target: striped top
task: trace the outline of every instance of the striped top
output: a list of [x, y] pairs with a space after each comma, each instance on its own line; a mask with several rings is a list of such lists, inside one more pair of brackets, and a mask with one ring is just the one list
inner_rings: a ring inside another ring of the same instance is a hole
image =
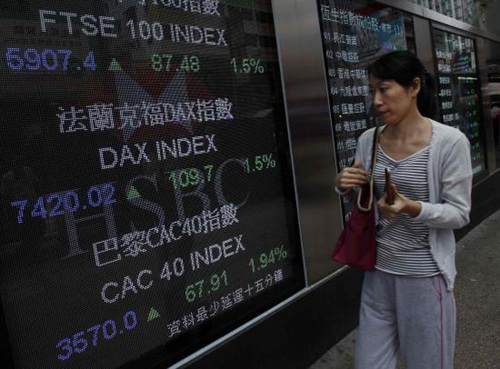
[[[376, 269], [393, 274], [420, 277], [425, 277], [439, 274], [439, 269], [430, 251], [429, 236], [429, 228], [421, 222], [415, 221], [409, 214], [402, 214], [390, 221], [386, 219], [380, 214], [377, 230], [377, 244]], [[388, 156], [379, 144], [375, 169], [375, 182], [377, 198], [382, 198], [385, 188], [385, 167], [391, 172], [391, 179], [395, 184], [399, 193], [415, 201], [429, 202], [429, 195], [427, 171], [430, 150], [430, 146], [423, 149], [402, 160], [395, 160]], [[431, 145], [434, 137], [433, 133]]]

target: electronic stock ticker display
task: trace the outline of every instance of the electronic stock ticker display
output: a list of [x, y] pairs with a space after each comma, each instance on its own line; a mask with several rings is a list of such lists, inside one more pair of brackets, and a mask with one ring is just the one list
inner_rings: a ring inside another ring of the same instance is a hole
[[471, 148], [471, 157], [473, 173], [479, 173], [486, 169], [483, 130], [481, 126], [482, 117], [481, 106], [481, 92], [479, 72], [477, 66], [474, 40], [470, 38], [437, 29], [433, 29], [435, 52], [437, 63], [440, 108], [443, 123], [461, 130], [468, 138]]
[[[350, 165], [354, 160], [358, 138], [365, 130], [377, 125], [376, 114], [372, 106], [372, 99], [370, 94], [367, 67], [380, 56], [395, 50], [410, 50], [414, 52], [413, 27], [410, 19], [401, 11], [372, 1], [360, 0], [355, 1], [339, 0], [319, 0], [318, 5], [321, 22], [324, 58], [328, 76], [328, 84], [338, 170]], [[346, 221], [350, 215], [350, 200], [343, 196], [343, 210]]]
[[171, 365], [290, 296], [304, 286], [293, 185], [279, 67], [270, 2], [246, 0], [202, 0], [8, 1], [0, 3], [0, 140], [1, 200], [0, 279], [4, 337], [8, 339], [8, 365], [15, 368], [153, 368]]

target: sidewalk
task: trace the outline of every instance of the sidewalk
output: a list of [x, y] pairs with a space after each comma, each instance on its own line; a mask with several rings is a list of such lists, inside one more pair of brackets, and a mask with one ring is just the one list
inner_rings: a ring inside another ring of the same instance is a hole
[[[457, 305], [457, 340], [455, 362], [455, 369], [500, 369], [500, 211], [497, 211], [471, 231], [457, 244], [457, 263], [458, 275], [456, 280], [455, 293]], [[331, 349], [308, 369], [353, 369], [353, 348], [355, 335], [354, 331]]]

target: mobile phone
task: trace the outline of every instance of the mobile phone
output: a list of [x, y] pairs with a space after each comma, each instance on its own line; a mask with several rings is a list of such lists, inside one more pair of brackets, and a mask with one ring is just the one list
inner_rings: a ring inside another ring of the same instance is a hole
[[385, 169], [385, 191], [387, 195], [386, 197], [386, 201], [389, 205], [393, 205], [395, 200], [395, 194], [392, 186], [391, 185], [392, 182], [390, 172], [386, 167]]

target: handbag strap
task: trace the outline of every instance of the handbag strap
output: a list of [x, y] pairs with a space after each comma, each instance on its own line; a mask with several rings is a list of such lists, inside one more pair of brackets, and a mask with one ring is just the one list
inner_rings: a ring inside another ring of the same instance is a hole
[[372, 145], [372, 150], [370, 170], [369, 185], [370, 196], [369, 199], [368, 207], [364, 208], [361, 204], [361, 202], [363, 187], [360, 190], [358, 194], [357, 205], [360, 210], [366, 212], [371, 212], [372, 208], [374, 193], [374, 172], [377, 158], [378, 150], [379, 132], [379, 128], [375, 126]]

